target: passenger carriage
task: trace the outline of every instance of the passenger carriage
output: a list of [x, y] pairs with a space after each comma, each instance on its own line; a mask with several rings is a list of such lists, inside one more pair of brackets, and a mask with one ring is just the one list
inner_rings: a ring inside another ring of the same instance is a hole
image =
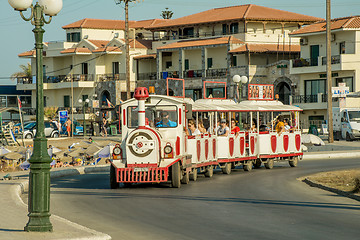
[[[137, 88], [134, 95], [135, 98], [124, 102], [121, 107], [122, 123], [122, 143], [112, 150], [112, 161], [110, 175], [111, 188], [117, 188], [120, 183], [128, 184], [135, 183], [153, 183], [170, 182], [173, 187], [180, 187], [181, 183], [187, 184], [191, 180], [197, 180], [197, 173], [204, 173], [206, 177], [212, 177], [214, 168], [220, 167], [225, 174], [230, 174], [232, 168], [243, 164], [244, 170], [249, 171], [254, 167], [260, 167], [262, 163], [268, 168], [272, 168], [275, 161], [287, 160], [293, 168], [302, 155], [301, 146], [301, 135], [297, 113], [302, 110], [294, 106], [283, 105], [281, 102], [275, 101], [260, 102], [256, 101], [246, 101], [237, 103], [229, 99], [203, 99], [195, 101], [189, 99], [158, 95], [149, 95], [146, 88]], [[214, 130], [218, 119], [223, 118], [229, 119], [235, 118], [245, 125], [255, 118], [259, 124], [261, 120], [271, 122], [278, 112], [288, 112], [290, 117], [294, 114], [297, 127], [291, 132], [276, 134], [274, 124], [268, 125], [268, 129], [262, 129], [260, 124], [251, 131], [243, 129], [238, 135], [230, 134], [226, 137], [218, 136]], [[197, 123], [200, 119], [208, 121], [208, 133], [194, 136], [186, 136], [187, 121], [193, 117]], [[161, 124], [165, 114], [172, 123], [168, 124]]]

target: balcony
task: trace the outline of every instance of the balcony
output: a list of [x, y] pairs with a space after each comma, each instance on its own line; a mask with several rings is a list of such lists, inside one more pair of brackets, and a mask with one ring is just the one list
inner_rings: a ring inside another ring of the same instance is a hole
[[201, 38], [212, 37], [219, 36], [230, 35], [234, 34], [245, 33], [244, 31], [239, 31], [239, 30], [237, 31], [233, 31], [225, 32], [221, 31], [201, 32], [197, 33], [195, 32], [192, 34], [173, 35], [169, 36], [171, 35], [164, 36], [161, 40], [180, 40], [184, 39]]
[[157, 76], [157, 73], [155, 72], [152, 72], [148, 73], [139, 73], [137, 76], [137, 80], [156, 80]]
[[97, 77], [98, 81], [100, 82], [113, 81], [126, 80], [126, 73], [121, 73], [117, 74], [98, 74]]
[[183, 73], [183, 78], [187, 79], [202, 78], [203, 72], [202, 70], [185, 70]]
[[179, 78], [179, 75], [177, 71], [172, 71], [174, 72], [160, 72], [160, 79], [173, 78]]
[[215, 79], [226, 78], [228, 71], [226, 68], [221, 68], [223, 69], [210, 69], [206, 70], [206, 78], [209, 79], [209, 78], [211, 79]]
[[[56, 83], [69, 82], [74, 81], [72, 82], [87, 81], [94, 81], [93, 76], [92, 74], [71, 74], [73, 75], [69, 75], [49, 76], [45, 76], [43, 80], [43, 83]], [[25, 77], [21, 78], [18, 78], [17, 80], [17, 84], [35, 84], [36, 82], [36, 78], [34, 77], [29, 78]]]
[[[295, 106], [296, 105], [305, 110], [320, 109], [327, 109], [327, 94], [317, 93], [319, 94], [313, 95], [304, 95], [292, 96], [292, 102]], [[337, 104], [333, 104], [334, 108], [338, 106], [338, 98], [333, 98], [332, 101]]]
[[[331, 64], [339, 64], [341, 59], [340, 56], [341, 55], [337, 55], [335, 56], [331, 56]], [[327, 63], [327, 57], [322, 57], [322, 65], [326, 65]]]
[[294, 59], [292, 62], [292, 67], [294, 68], [301, 67], [318, 66], [318, 58], [311, 58], [303, 59], [305, 58], [300, 58], [298, 59]]

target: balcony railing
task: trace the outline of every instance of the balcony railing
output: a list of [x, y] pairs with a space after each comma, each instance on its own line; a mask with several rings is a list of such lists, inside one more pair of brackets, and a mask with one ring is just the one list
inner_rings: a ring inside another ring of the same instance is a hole
[[156, 80], [157, 76], [157, 73], [155, 72], [152, 72], [148, 73], [139, 73], [137, 77], [137, 80]]
[[[339, 64], [341, 59], [340, 56], [341, 55], [334, 55], [336, 56], [331, 56], [331, 64]], [[322, 65], [326, 65], [327, 61], [327, 57], [322, 57]]]
[[317, 66], [318, 66], [318, 58], [311, 58], [303, 59], [305, 58], [300, 58], [298, 59], [294, 59], [293, 62], [293, 68], [300, 67]]
[[215, 36], [218, 36], [235, 34], [244, 33], [244, 31], [239, 31], [239, 30], [237, 31], [230, 31], [226, 32], [220, 31], [200, 32], [198, 33], [194, 32], [193, 34], [175, 35], [167, 35], [162, 38], [162, 40], [175, 40], [182, 39], [199, 38]]
[[174, 72], [160, 72], [160, 79], [173, 78], [179, 78], [179, 75], [177, 71], [172, 71]]
[[[43, 80], [44, 83], [54, 83], [69, 82], [74, 81], [72, 82], [85, 81], [94, 81], [93, 75], [91, 74], [71, 74], [73, 75], [69, 75], [49, 76], [45, 76]], [[18, 84], [31, 84], [35, 83], [35, 78], [33, 77], [29, 78], [25, 77], [23, 78], [18, 78], [17, 81]]]
[[293, 96], [293, 102], [294, 104], [299, 103], [314, 103], [318, 102], [318, 95], [300, 95], [296, 96]]
[[202, 72], [203, 74], [202, 70], [187, 70], [183, 72], [183, 77], [186, 78], [201, 78], [202, 76]]
[[223, 69], [210, 69], [206, 70], [206, 78], [225, 78], [227, 75], [227, 69], [225, 68], [221, 68]]
[[99, 74], [97, 75], [98, 81], [104, 82], [107, 81], [113, 81], [122, 80], [126, 80], [126, 74], [124, 73], [120, 73], [118, 74]]

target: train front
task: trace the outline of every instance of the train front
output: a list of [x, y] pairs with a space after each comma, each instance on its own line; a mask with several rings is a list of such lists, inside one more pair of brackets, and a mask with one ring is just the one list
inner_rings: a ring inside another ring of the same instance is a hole
[[[135, 100], [131, 100], [129, 104], [125, 103], [122, 109], [122, 128], [123, 140], [121, 145], [115, 146], [112, 155], [112, 162], [110, 174], [110, 182], [111, 188], [117, 188], [119, 183], [155, 183], [166, 182], [170, 180], [169, 173], [171, 176], [171, 166], [178, 161], [181, 161], [181, 153], [180, 149], [183, 141], [183, 131], [181, 125], [181, 113], [181, 108], [173, 104], [163, 104], [167, 100], [157, 98], [152, 105], [147, 88], [136, 88], [134, 97], [137, 101], [137, 106], [134, 105]], [[145, 101], [148, 102], [145, 109]]]

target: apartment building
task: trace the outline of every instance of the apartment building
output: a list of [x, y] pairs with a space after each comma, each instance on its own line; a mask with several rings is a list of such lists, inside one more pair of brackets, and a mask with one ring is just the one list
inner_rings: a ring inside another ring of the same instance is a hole
[[[245, 5], [213, 9], [176, 19], [156, 19], [140, 21], [130, 21], [130, 72], [131, 92], [137, 86], [155, 87], [156, 94], [164, 94], [166, 88], [165, 77], [185, 78], [186, 95], [195, 99], [207, 96], [225, 96], [225, 83], [228, 97], [232, 97], [235, 87], [231, 77], [237, 74], [247, 76], [252, 83], [275, 83], [277, 93], [292, 94], [293, 85], [296, 80], [289, 75], [287, 60], [298, 57], [300, 51], [298, 38], [290, 38], [289, 34], [303, 26], [323, 19], [250, 4]], [[82, 109], [78, 99], [92, 99], [95, 95], [105, 109], [110, 101], [114, 106], [126, 99], [124, 21], [116, 20], [83, 19], [63, 27], [66, 34], [66, 41], [57, 41], [44, 43], [44, 84], [45, 106], [73, 107], [80, 113]], [[17, 90], [31, 90], [33, 94], [33, 107], [35, 102], [35, 76], [31, 79], [18, 79]], [[30, 58], [33, 66], [35, 66], [35, 50], [19, 54], [22, 58]], [[175, 92], [182, 88], [176, 83], [171, 88]], [[204, 83], [208, 89], [203, 93]]]
[[[327, 92], [326, 59], [326, 22], [323, 21], [304, 27], [290, 34], [292, 37], [300, 38], [301, 48], [300, 58], [291, 60], [290, 69], [290, 73], [299, 77], [299, 82], [298, 87], [301, 94], [293, 97], [293, 103], [304, 109], [301, 119], [303, 123], [310, 122], [320, 122], [327, 119]], [[358, 62], [360, 58], [360, 17], [356, 16], [350, 16], [331, 20], [331, 50], [332, 86], [336, 87], [341, 83], [345, 83], [351, 92], [355, 92], [360, 91], [360, 68]], [[333, 107], [339, 106], [338, 98], [333, 98]]]
[[[289, 60], [297, 57], [300, 52], [299, 39], [289, 37], [289, 33], [299, 29], [303, 25], [312, 23], [323, 19], [250, 4], [245, 5], [213, 9], [195, 14], [153, 25], [145, 29], [158, 33], [162, 33], [163, 37], [153, 41], [152, 55], [139, 56], [135, 58], [138, 67], [137, 78], [137, 84], [143, 86], [155, 86], [156, 91], [163, 94], [166, 87], [165, 78], [170, 77], [185, 79], [186, 96], [196, 99], [213, 95], [224, 96], [226, 82], [227, 92], [227, 97], [232, 97], [235, 87], [231, 77], [235, 75], [247, 76], [252, 83], [276, 83], [275, 90], [282, 95], [283, 99], [292, 94], [291, 86], [296, 79], [291, 79], [288, 69], [288, 64], [279, 64], [275, 72], [272, 65], [281, 60]], [[173, 83], [172, 91], [181, 91], [178, 83]], [[206, 85], [206, 92], [202, 91]]]

